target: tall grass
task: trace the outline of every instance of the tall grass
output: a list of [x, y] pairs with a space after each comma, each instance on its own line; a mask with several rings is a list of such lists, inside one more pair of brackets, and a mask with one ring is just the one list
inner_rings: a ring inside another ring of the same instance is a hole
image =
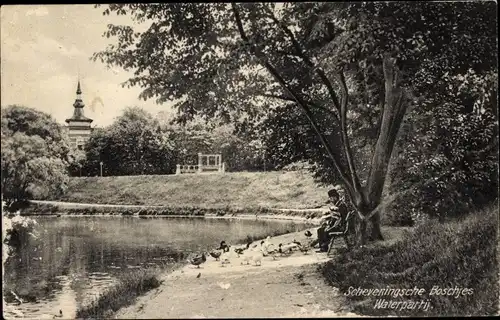
[[[425, 293], [417, 299], [430, 301], [431, 308], [427, 312], [421, 309], [413, 310], [404, 310], [378, 309], [374, 307], [377, 300], [383, 298], [394, 301], [416, 301], [415, 297], [404, 297], [400, 298], [346, 295], [354, 312], [374, 316], [394, 315], [399, 316], [431, 316], [444, 315], [448, 316], [483, 315], [495, 315], [498, 307], [498, 266], [496, 258], [498, 210], [497, 206], [474, 213], [463, 220], [441, 224], [431, 221], [416, 228], [404, 236], [402, 240], [387, 246], [374, 246], [356, 249], [351, 252], [341, 248], [336, 257], [321, 268], [322, 273], [331, 284], [339, 289], [341, 293], [352, 293], [349, 288], [376, 289], [390, 288], [403, 289], [416, 287], [425, 289]], [[433, 286], [444, 288], [471, 288], [474, 294], [457, 297], [444, 295], [429, 295]]]

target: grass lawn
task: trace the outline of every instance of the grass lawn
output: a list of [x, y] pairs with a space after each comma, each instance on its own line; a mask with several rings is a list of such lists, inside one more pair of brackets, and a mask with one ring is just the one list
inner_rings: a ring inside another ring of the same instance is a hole
[[317, 185], [309, 174], [297, 172], [239, 172], [235, 173], [213, 174], [171, 175], [96, 177], [71, 178], [67, 192], [63, 197], [48, 199], [71, 202], [111, 204], [157, 205], [173, 207], [222, 208], [275, 208], [302, 209], [319, 207], [325, 205], [328, 188]]
[[[497, 252], [498, 206], [472, 213], [462, 220], [444, 223], [429, 222], [405, 233], [401, 241], [386, 241], [350, 251], [341, 248], [333, 260], [322, 267], [322, 272], [326, 279], [346, 297], [354, 313], [375, 316], [442, 316], [493, 315], [497, 313], [499, 302]], [[375, 294], [359, 295], [352, 289], [409, 289], [414, 287], [426, 290], [421, 296], [395, 296], [384, 293], [380, 295]], [[376, 308], [377, 302], [381, 299], [409, 304], [411, 300], [429, 302], [430, 309], [426, 310], [416, 308], [403, 310], [384, 307]], [[432, 287], [467, 289], [467, 294], [458, 295], [437, 290], [431, 295]]]

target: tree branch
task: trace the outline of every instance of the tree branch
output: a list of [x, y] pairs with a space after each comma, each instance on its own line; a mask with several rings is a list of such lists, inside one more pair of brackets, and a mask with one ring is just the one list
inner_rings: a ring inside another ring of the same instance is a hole
[[355, 196], [354, 190], [351, 182], [348, 176], [347, 176], [339, 158], [333, 151], [330, 145], [323, 134], [321, 132], [318, 125], [314, 119], [311, 111], [304, 100], [290, 88], [274, 67], [258, 52], [257, 52], [255, 47], [251, 45], [249, 40], [243, 28], [242, 22], [237, 8], [235, 3], [231, 3], [237, 27], [241, 37], [249, 48], [250, 52], [255, 55], [275, 79], [295, 100], [302, 108], [316, 133], [319, 137], [329, 156], [332, 160], [336, 169], [344, 182], [347, 190], [351, 196]]
[[314, 65], [314, 64], [305, 54], [300, 45], [293, 34], [284, 23], [277, 19], [273, 12], [268, 8], [266, 7], [271, 18], [285, 33], [290, 39], [298, 55], [312, 70], [316, 72], [326, 87], [331, 97], [335, 107], [340, 114], [341, 110], [339, 101], [332, 84], [322, 69]]
[[359, 193], [361, 188], [359, 178], [356, 172], [355, 165], [352, 156], [352, 152], [347, 134], [347, 118], [348, 96], [349, 98], [348, 91], [346, 81], [342, 70], [337, 73], [337, 79], [340, 84], [341, 89], [343, 93], [341, 97], [341, 122], [340, 120], [341, 128], [341, 132], [344, 144], [345, 151], [351, 177], [355, 191]]
[[325, 86], [326, 86], [334, 105], [337, 110], [341, 115], [341, 138], [345, 148], [344, 149], [345, 154], [348, 161], [348, 167], [351, 177], [351, 182], [355, 192], [360, 195], [361, 184], [360, 186], [359, 178], [356, 172], [354, 163], [352, 160], [352, 152], [347, 134], [345, 119], [345, 115], [347, 111], [348, 94], [343, 74], [337, 75], [341, 80], [341, 85], [344, 85], [344, 100], [341, 105], [338, 100], [338, 98], [331, 82], [328, 78], [323, 70], [314, 64], [304, 52], [292, 32], [283, 22], [278, 19], [270, 9], [266, 7], [271, 18], [285, 33], [290, 39], [299, 57], [313, 70], [317, 73]]
[[290, 102], [295, 102], [296, 104], [296, 100], [292, 98], [288, 97], [284, 95], [267, 94], [265, 93], [263, 94], [258, 94], [261, 96], [269, 98], [273, 98], [282, 100]]
[[[331, 115], [335, 120], [340, 127], [340, 121], [336, 113], [333, 111], [329, 109], [319, 105], [311, 102], [307, 102], [309, 105], [317, 109], [319, 109], [324, 111]], [[264, 94], [260, 94], [260, 96], [268, 97], [269, 98], [273, 98], [296, 103], [296, 100], [292, 98], [282, 95]]]

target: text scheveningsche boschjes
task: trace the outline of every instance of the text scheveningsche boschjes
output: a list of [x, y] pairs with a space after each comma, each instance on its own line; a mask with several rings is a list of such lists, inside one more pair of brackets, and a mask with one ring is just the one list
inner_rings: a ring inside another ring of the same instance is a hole
[[[428, 311], [431, 307], [429, 299], [418, 299], [428, 291], [423, 288], [401, 288], [364, 289], [362, 288], [349, 287], [347, 292], [344, 293], [345, 296], [366, 296], [382, 297], [375, 301], [374, 309], [390, 309], [402, 311], [403, 310], [419, 310]], [[473, 288], [468, 288], [455, 287], [449, 288], [442, 288], [438, 286], [433, 286], [429, 292], [429, 296], [452, 296], [456, 298], [473, 294]], [[391, 298], [411, 297], [415, 297], [415, 300], [394, 301], [386, 298], [387, 296]]]

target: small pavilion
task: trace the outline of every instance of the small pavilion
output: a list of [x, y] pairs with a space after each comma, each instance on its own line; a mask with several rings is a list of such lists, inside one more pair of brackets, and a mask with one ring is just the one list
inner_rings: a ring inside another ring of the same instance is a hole
[[198, 153], [198, 165], [183, 165], [177, 164], [176, 170], [176, 174], [193, 173], [202, 173], [206, 172], [219, 173], [225, 173], [225, 163], [222, 162], [222, 154], [206, 154]]

